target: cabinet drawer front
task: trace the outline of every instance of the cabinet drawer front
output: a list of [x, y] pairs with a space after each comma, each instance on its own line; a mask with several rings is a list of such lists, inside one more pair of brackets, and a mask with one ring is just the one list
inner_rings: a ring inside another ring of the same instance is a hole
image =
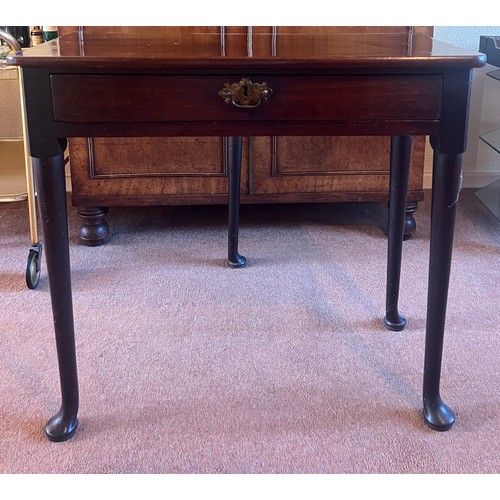
[[77, 75], [51, 75], [53, 96], [54, 120], [62, 122], [98, 123], [109, 122], [194, 122], [258, 120], [276, 121], [415, 120], [438, 120], [440, 112], [442, 79], [440, 75], [310, 76], [244, 76], [254, 83], [265, 83], [274, 91], [267, 101], [252, 109], [235, 107], [232, 103], [227, 104], [219, 94], [225, 83], [238, 83], [242, 76], [191, 76]]

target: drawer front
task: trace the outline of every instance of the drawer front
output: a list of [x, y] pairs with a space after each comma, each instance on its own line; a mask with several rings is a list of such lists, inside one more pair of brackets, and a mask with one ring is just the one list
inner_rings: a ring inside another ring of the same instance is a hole
[[438, 120], [440, 112], [442, 78], [438, 75], [282, 76], [245, 76], [255, 83], [265, 83], [273, 91], [268, 100], [253, 108], [241, 108], [226, 102], [219, 94], [226, 83], [237, 83], [243, 78], [239, 76], [192, 76], [134, 75], [52, 75], [51, 80], [53, 95], [54, 119], [60, 122], [94, 123], [115, 122], [200, 122], [257, 120], [276, 121], [415, 120]]

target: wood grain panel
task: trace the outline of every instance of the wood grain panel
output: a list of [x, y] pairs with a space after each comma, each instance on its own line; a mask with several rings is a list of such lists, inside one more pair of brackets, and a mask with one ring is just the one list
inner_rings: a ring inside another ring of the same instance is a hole
[[[256, 137], [253, 141], [253, 162], [255, 163], [252, 188], [255, 194], [285, 193], [329, 193], [338, 195], [344, 192], [357, 193], [388, 193], [390, 143], [388, 137], [278, 137], [274, 138], [264, 137]], [[415, 137], [413, 146], [409, 185], [410, 199], [421, 199], [425, 138]]]
[[272, 176], [299, 175], [319, 175], [347, 173], [351, 174], [386, 173], [388, 168], [388, 158], [390, 142], [388, 137], [327, 137], [313, 137], [299, 138], [273, 137], [271, 143], [271, 168]]
[[[127, 197], [137, 205], [178, 203], [172, 198], [177, 195], [186, 197], [184, 203], [188, 203], [189, 197], [227, 195], [227, 171], [222, 138], [205, 138], [197, 144], [195, 138], [165, 138], [161, 140], [154, 138], [133, 138], [121, 147], [117, 141], [113, 146], [119, 151], [118, 156], [113, 157], [113, 151], [107, 149], [114, 139], [93, 138], [93, 147], [89, 147], [89, 138], [74, 138], [70, 141], [72, 193], [74, 203], [80, 206], [90, 206], [98, 199], [101, 206], [106, 199], [105, 205], [124, 205]], [[248, 141], [244, 140], [242, 172], [242, 193], [248, 193]], [[224, 198], [219, 198], [219, 202], [224, 202]]]
[[[89, 150], [90, 173], [93, 178], [105, 178], [163, 176], [223, 176], [227, 175], [224, 153], [224, 139], [213, 137], [180, 138], [161, 137], [157, 138], [96, 138], [88, 140]], [[120, 157], [119, 163], [115, 160]], [[127, 154], [123, 155], [124, 150]]]

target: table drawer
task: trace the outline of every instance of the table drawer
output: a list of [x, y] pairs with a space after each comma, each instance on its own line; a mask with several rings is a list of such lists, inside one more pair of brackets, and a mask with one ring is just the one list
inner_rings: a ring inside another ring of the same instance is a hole
[[226, 83], [238, 83], [243, 77], [234, 76], [91, 75], [52, 75], [51, 80], [53, 96], [54, 120], [62, 122], [148, 122], [191, 121], [202, 122], [252, 120], [280, 121], [409, 120], [439, 120], [441, 98], [442, 78], [438, 75], [415, 76], [411, 75], [287, 76], [247, 76], [252, 83], [266, 83], [272, 92], [267, 101], [253, 108], [241, 108], [226, 102], [219, 94]]

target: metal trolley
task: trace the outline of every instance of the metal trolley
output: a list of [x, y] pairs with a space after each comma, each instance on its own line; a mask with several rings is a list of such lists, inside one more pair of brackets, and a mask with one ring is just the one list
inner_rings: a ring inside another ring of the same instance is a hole
[[[22, 129], [23, 137], [5, 138], [0, 138], [0, 202], [8, 202], [24, 200], [28, 200], [29, 221], [31, 240], [31, 246], [28, 257], [26, 272], [26, 283], [29, 289], [34, 289], [38, 286], [41, 270], [41, 264], [42, 246], [38, 239], [36, 194], [33, 177], [31, 161], [27, 145], [27, 131], [25, 118], [24, 99], [22, 88], [22, 73], [16, 68], [8, 67], [0, 62], [0, 80], [19, 78], [19, 94], [21, 109]], [[7, 32], [0, 30], [0, 39], [5, 40], [15, 52], [22, 50], [15, 38]]]

